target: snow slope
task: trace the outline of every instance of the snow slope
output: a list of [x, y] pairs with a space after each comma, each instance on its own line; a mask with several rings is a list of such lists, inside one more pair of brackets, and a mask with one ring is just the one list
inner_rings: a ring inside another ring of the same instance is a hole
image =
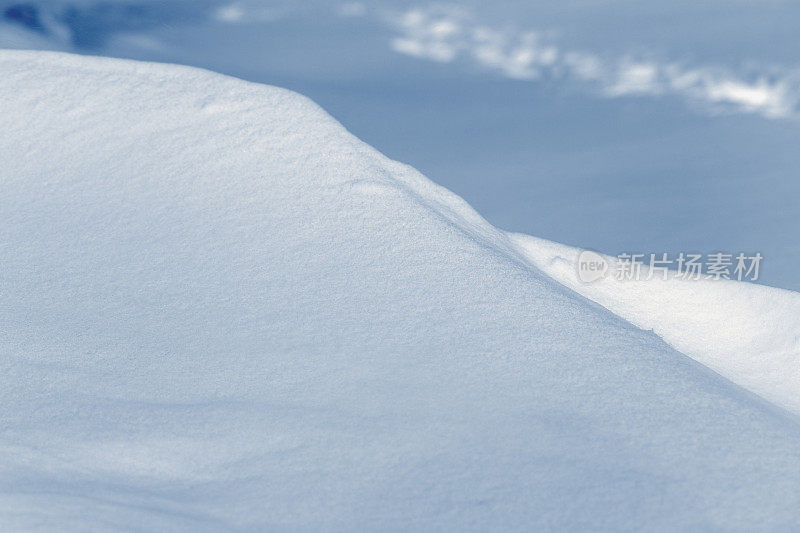
[[763, 117], [789, 110], [798, 95], [800, 42], [796, 37], [800, 2], [675, 1], [667, 3], [626, 0], [565, 2], [561, 0], [504, 2], [379, 0], [364, 2], [317, 0], [0, 0], [0, 48], [48, 49], [195, 66], [253, 81], [285, 87], [309, 96], [360, 137], [391, 157], [411, 164], [463, 198], [496, 226], [613, 254], [621, 250], [679, 251], [758, 250], [766, 257], [760, 283], [798, 291], [800, 257], [798, 120]]
[[800, 528], [800, 427], [797, 420], [675, 351], [653, 333], [642, 331], [557, 283], [532, 265], [507, 235], [493, 228], [457, 197], [357, 140], [312, 102], [297, 94], [189, 68], [38, 52], [0, 52], [0, 400], [0, 529], [231, 530], [239, 529], [392, 530], [767, 528]]
[[679, 351], [708, 366], [755, 393], [800, 415], [800, 294], [796, 292], [730, 280], [683, 280], [672, 271], [664, 281], [660, 271], [648, 281], [649, 268], [642, 267], [642, 279], [626, 281], [615, 279], [616, 258], [605, 256], [611, 274], [591, 283], [582, 283], [577, 276], [576, 262], [581, 250], [529, 236], [515, 234], [510, 236], [534, 265], [568, 287], [596, 302], [639, 327], [653, 331]]

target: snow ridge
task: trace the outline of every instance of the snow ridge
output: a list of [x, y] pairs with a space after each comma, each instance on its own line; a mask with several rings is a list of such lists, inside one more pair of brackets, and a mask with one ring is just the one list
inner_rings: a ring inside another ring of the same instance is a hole
[[[654, 331], [673, 347], [740, 385], [790, 411], [800, 412], [800, 294], [793, 291], [729, 280], [684, 280], [671, 272], [665, 281], [659, 274], [646, 281], [649, 270], [644, 266], [641, 280], [617, 280], [612, 274], [592, 283], [583, 283], [578, 279], [576, 265], [581, 250], [525, 235], [512, 234], [511, 238], [533, 264], [559, 282], [603, 306], [642, 329]], [[617, 259], [605, 256], [613, 272]]]
[[485, 221], [456, 196], [360, 142], [310, 100], [287, 91], [184, 67], [46, 53], [1, 51], [0, 61], [0, 329], [0, 524], [5, 529], [223, 530], [254, 529], [546, 529], [800, 528], [800, 426], [794, 418], [675, 351], [653, 333], [641, 330], [552, 280], [526, 258], [528, 252]]

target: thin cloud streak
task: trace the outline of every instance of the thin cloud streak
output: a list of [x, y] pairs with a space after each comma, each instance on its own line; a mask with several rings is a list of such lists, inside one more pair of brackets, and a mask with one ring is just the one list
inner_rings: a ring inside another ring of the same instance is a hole
[[796, 115], [800, 96], [797, 72], [784, 71], [778, 75], [763, 73], [748, 78], [726, 69], [712, 66], [687, 67], [677, 63], [669, 63], [625, 57], [610, 60], [589, 52], [562, 49], [546, 40], [540, 32], [504, 30], [489, 27], [476, 21], [470, 13], [460, 8], [438, 6], [430, 8], [417, 8], [387, 17], [398, 33], [391, 41], [391, 48], [399, 53], [441, 63], [468, 60], [511, 79], [534, 80], [546, 77], [578, 81], [594, 85], [604, 97], [615, 98], [633, 96], [677, 96], [703, 106], [706, 110], [753, 113], [769, 118], [788, 118]]

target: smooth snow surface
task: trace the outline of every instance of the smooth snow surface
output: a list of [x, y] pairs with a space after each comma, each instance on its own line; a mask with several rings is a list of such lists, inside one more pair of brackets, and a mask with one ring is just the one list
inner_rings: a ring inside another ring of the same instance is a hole
[[618, 280], [614, 274], [616, 259], [606, 256], [610, 269], [607, 276], [591, 283], [582, 283], [577, 275], [577, 259], [582, 250], [524, 235], [510, 235], [528, 259], [553, 278], [641, 328], [652, 330], [677, 350], [710, 367], [742, 386], [785, 408], [800, 414], [800, 294], [796, 292], [730, 280], [684, 280], [671, 271], [665, 280], [661, 271], [651, 276], [647, 267], [643, 267], [641, 280]]
[[311, 101], [290, 92], [188, 68], [46, 53], [0, 52], [0, 414], [0, 529], [387, 530], [800, 528], [800, 427], [797, 420], [672, 349], [653, 333], [642, 331], [553, 281], [525, 258], [506, 235], [489, 225], [464, 202], [405, 165], [394, 163], [353, 137]]

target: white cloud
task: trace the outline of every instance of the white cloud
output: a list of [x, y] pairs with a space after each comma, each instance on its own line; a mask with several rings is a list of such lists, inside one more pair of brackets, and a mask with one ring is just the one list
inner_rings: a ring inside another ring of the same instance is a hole
[[556, 63], [559, 53], [555, 47], [542, 45], [536, 33], [530, 32], [517, 36], [483, 27], [473, 32], [473, 41], [470, 49], [474, 58], [483, 66], [500, 71], [509, 77], [519, 79], [533, 79], [539, 77], [542, 67], [550, 67]]
[[231, 24], [238, 24], [252, 22], [269, 22], [277, 20], [281, 17], [280, 12], [264, 6], [260, 1], [248, 0], [244, 0], [220, 6], [214, 12], [214, 18], [221, 22]]
[[361, 17], [367, 15], [367, 8], [363, 3], [359, 2], [349, 2], [343, 4], [339, 6], [338, 12], [340, 16], [345, 17]]
[[602, 76], [604, 67], [601, 61], [593, 55], [579, 52], [568, 52], [563, 55], [564, 66], [566, 70], [579, 79], [587, 81], [594, 80], [599, 80]]
[[455, 59], [460, 52], [468, 46], [464, 40], [462, 27], [457, 19], [444, 13], [431, 13], [417, 9], [412, 9], [402, 15], [396, 22], [404, 35], [392, 40], [392, 48], [399, 53], [440, 62], [449, 62]]
[[707, 84], [705, 88], [705, 95], [710, 101], [732, 103], [751, 110], [763, 110], [766, 114], [778, 117], [790, 113], [794, 104], [788, 96], [787, 87], [783, 84], [770, 84], [764, 80], [749, 84], [736, 80], [717, 80]]
[[495, 71], [509, 78], [531, 80], [547, 76], [560, 77], [589, 83], [597, 87], [602, 95], [608, 97], [673, 95], [715, 109], [759, 114], [769, 118], [782, 118], [796, 114], [800, 92], [797, 83], [791, 84], [792, 75], [788, 73], [769, 79], [763, 75], [753, 80], [715, 66], [686, 68], [676, 64], [626, 57], [610, 59], [585, 51], [563, 50], [553, 43], [547, 43], [538, 32], [493, 28], [476, 22], [468, 12], [458, 8], [436, 6], [428, 9], [412, 9], [389, 19], [401, 34], [392, 40], [392, 48], [399, 53], [448, 64], [462, 57], [484, 68]]
[[645, 94], [658, 94], [662, 92], [659, 68], [656, 64], [643, 62], [628, 62], [626, 61], [617, 66], [617, 71], [610, 76], [609, 85], [606, 89], [607, 94], [614, 96]]
[[242, 21], [245, 16], [245, 11], [242, 6], [235, 4], [230, 4], [218, 8], [215, 14], [215, 18], [220, 21], [230, 23], [234, 23]]

